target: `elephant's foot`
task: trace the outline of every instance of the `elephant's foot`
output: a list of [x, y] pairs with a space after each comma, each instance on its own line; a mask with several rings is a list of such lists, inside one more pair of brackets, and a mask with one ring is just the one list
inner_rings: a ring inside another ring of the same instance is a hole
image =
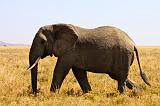
[[132, 90], [134, 88], [140, 89], [140, 88], [137, 84], [132, 81], [128, 79], [126, 81], [126, 86], [130, 89]]
[[59, 92], [60, 87], [58, 86], [54, 83], [52, 83], [50, 89], [50, 91], [55, 93], [57, 90]]
[[125, 81], [118, 81], [118, 90], [122, 95], [124, 93], [125, 89]]
[[126, 82], [126, 86], [130, 89], [132, 89], [136, 86], [131, 80], [127, 79]]
[[82, 88], [83, 93], [87, 93], [91, 91], [92, 90], [90, 86], [90, 85], [84, 88]]

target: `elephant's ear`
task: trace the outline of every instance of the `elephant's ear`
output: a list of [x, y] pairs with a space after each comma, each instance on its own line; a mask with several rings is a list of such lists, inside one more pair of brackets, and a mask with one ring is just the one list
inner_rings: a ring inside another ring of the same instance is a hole
[[73, 28], [72, 26], [64, 24], [60, 24], [56, 25], [53, 25], [53, 29], [55, 29], [55, 32], [54, 41], [55, 39], [54, 48], [53, 47], [55, 56], [61, 56], [72, 49], [73, 48], [75, 44], [77, 39], [78, 39], [78, 35], [77, 34]]

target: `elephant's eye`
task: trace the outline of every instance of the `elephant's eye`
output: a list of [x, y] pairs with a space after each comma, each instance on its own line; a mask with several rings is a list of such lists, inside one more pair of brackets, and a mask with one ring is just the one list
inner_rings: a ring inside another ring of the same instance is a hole
[[43, 40], [42, 39], [40, 43], [43, 44], [46, 42]]

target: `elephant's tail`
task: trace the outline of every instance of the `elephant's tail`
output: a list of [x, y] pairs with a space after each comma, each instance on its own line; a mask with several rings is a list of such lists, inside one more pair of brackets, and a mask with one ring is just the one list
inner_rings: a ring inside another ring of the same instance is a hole
[[136, 47], [134, 47], [134, 51], [135, 51], [138, 63], [140, 71], [140, 73], [141, 77], [146, 84], [150, 86], [152, 85], [150, 84], [148, 79], [146, 75], [142, 70], [140, 64], [139, 58], [138, 51]]

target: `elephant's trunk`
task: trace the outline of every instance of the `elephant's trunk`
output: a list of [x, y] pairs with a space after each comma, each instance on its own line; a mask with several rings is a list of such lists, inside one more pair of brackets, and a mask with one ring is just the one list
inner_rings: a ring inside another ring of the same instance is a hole
[[33, 93], [37, 93], [37, 70], [39, 57], [32, 55], [32, 53], [30, 53], [29, 58], [30, 68], [28, 69], [31, 69], [31, 77], [32, 91]]
[[37, 93], [37, 65], [32, 69], [31, 70], [31, 79], [32, 87], [32, 91], [33, 93]]

